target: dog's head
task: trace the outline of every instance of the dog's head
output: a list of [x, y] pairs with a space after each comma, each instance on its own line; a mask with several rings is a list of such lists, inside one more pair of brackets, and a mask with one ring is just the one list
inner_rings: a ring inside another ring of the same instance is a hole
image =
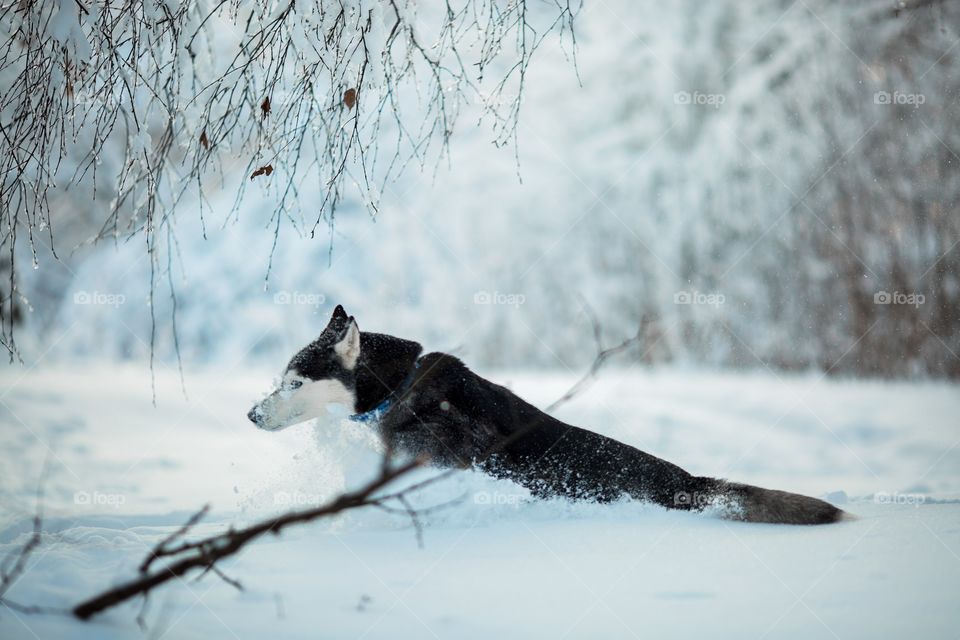
[[339, 406], [353, 414], [356, 402], [355, 383], [355, 370], [360, 354], [360, 332], [353, 317], [347, 315], [342, 306], [337, 305], [327, 326], [317, 339], [305, 347], [294, 356], [284, 371], [280, 387], [250, 410], [247, 417], [260, 428], [269, 431], [276, 431], [326, 414], [330, 409]]

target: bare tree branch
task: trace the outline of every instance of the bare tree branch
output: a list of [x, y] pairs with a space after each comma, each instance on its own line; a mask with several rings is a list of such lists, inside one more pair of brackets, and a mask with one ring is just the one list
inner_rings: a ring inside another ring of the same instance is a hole
[[46, 462], [37, 488], [35, 514], [32, 520], [32, 528], [30, 536], [20, 549], [7, 556], [0, 564], [0, 605], [4, 606], [21, 613], [30, 614], [65, 614], [70, 613], [65, 609], [33, 605], [26, 605], [13, 601], [6, 597], [7, 592], [14, 586], [27, 569], [27, 564], [30, 557], [42, 543], [43, 517], [43, 486], [49, 466]]
[[581, 393], [593, 380], [598, 372], [610, 358], [627, 350], [633, 346], [641, 343], [643, 339], [643, 329], [642, 324], [634, 336], [628, 338], [613, 347], [606, 348], [602, 347], [602, 329], [595, 314], [589, 306], [584, 302], [584, 309], [590, 319], [597, 351], [593, 361], [585, 374], [559, 398], [545, 408], [544, 411], [548, 413], [555, 410]]
[[[212, 571], [239, 590], [243, 588], [238, 582], [228, 577], [215, 567], [216, 563], [235, 554], [246, 545], [266, 534], [279, 535], [284, 528], [297, 524], [302, 524], [350, 510], [382, 503], [387, 497], [376, 497], [376, 492], [423, 464], [424, 460], [416, 459], [398, 466], [384, 469], [376, 478], [358, 490], [342, 494], [324, 505], [285, 513], [240, 529], [230, 529], [223, 533], [169, 547], [170, 543], [184, 536], [206, 512], [206, 507], [190, 518], [185, 525], [159, 543], [151, 552], [141, 566], [141, 576], [119, 586], [108, 590], [75, 606], [72, 613], [78, 618], [85, 620], [102, 611], [138, 596], [145, 596], [158, 586], [175, 579], [181, 578], [194, 570]], [[153, 563], [162, 558], [172, 558], [169, 564], [151, 571]]]

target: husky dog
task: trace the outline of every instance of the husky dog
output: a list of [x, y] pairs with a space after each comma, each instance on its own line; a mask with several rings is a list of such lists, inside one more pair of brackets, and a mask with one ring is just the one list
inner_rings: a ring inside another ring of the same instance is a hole
[[562, 422], [537, 409], [509, 391], [474, 374], [456, 357], [437, 352], [423, 355], [421, 344], [392, 336], [360, 331], [354, 318], [338, 305], [321, 335], [296, 354], [286, 367], [280, 387], [251, 409], [247, 417], [263, 430], [274, 431], [321, 416], [337, 404], [345, 407], [353, 421], [372, 423], [389, 451], [401, 455], [427, 456], [432, 464], [443, 467], [473, 467], [498, 478], [509, 479], [529, 489], [534, 496], [608, 502], [624, 497], [648, 501], [673, 509], [702, 511], [708, 507], [727, 519], [757, 522], [797, 524], [826, 524], [844, 519], [848, 514], [826, 502], [801, 495], [693, 475], [675, 465], [610, 438]]

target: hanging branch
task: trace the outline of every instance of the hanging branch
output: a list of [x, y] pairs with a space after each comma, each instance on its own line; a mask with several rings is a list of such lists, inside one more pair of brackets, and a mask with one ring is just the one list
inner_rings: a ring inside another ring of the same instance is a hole
[[[237, 214], [246, 189], [254, 183], [271, 195], [272, 211], [263, 228], [274, 235], [271, 261], [282, 224], [311, 237], [324, 221], [331, 230], [342, 201], [352, 195], [375, 216], [384, 186], [410, 164], [440, 163], [462, 110], [469, 104], [481, 105], [497, 144], [509, 140], [515, 131], [526, 74], [535, 51], [551, 32], [570, 37], [580, 0], [562, 0], [532, 9], [526, 0], [465, 0], [434, 5], [411, 0], [266, 1], [220, 0], [117, 2], [89, 0], [82, 2], [8, 2], [0, 6], [0, 276], [0, 343], [17, 358], [14, 328], [30, 304], [17, 287], [24, 260], [37, 267], [48, 253], [56, 259], [54, 226], [79, 228], [68, 244], [141, 239], [151, 262], [150, 291], [162, 280], [163, 251], [173, 251], [170, 233], [178, 209], [197, 203], [204, 235], [207, 186], [223, 191], [227, 182], [240, 185], [229, 219]], [[320, 185], [320, 200], [300, 198], [304, 185]], [[78, 193], [90, 199], [88, 209], [79, 208]], [[493, 79], [484, 77], [490, 69], [501, 69]]]

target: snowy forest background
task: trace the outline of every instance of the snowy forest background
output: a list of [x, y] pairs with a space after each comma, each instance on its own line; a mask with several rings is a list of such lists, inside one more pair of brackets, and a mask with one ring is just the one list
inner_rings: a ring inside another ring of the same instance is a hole
[[[640, 332], [642, 340], [622, 361], [825, 371], [873, 376], [957, 376], [960, 372], [960, 217], [956, 213], [960, 194], [960, 74], [955, 73], [960, 8], [948, 2], [770, 2], [652, 3], [609, 0], [576, 8], [576, 32], [557, 27], [558, 5], [534, 3], [529, 19], [544, 35], [522, 79], [511, 70], [513, 41], [490, 60], [487, 75], [507, 84], [470, 90], [444, 78], [449, 113], [408, 85], [397, 90], [396, 101], [429, 123], [442, 116], [453, 136], [432, 131], [402, 171], [386, 166], [393, 151], [384, 152], [367, 185], [362, 161], [350, 155], [344, 187], [332, 208], [326, 173], [294, 161], [291, 132], [311, 121], [290, 81], [235, 100], [237, 129], [212, 142], [197, 128], [203, 106], [172, 94], [174, 139], [168, 141], [166, 116], [142, 86], [135, 92], [142, 130], [134, 131], [122, 81], [102, 95], [73, 95], [69, 79], [51, 65], [49, 83], [25, 95], [38, 111], [52, 103], [67, 111], [66, 128], [50, 135], [65, 150], [45, 198], [51, 235], [33, 193], [15, 193], [10, 162], [5, 165], [4, 204], [19, 212], [18, 227], [4, 229], [4, 337], [14, 336], [20, 357], [145, 359], [153, 337], [159, 362], [174, 365], [177, 345], [188, 366], [252, 360], [274, 368], [319, 331], [332, 305], [342, 302], [362, 326], [420, 340], [432, 348], [454, 350], [474, 366], [582, 368], [593, 358], [592, 312], [609, 344]], [[54, 15], [49, 50], [76, 56], [79, 4], [65, 3]], [[359, 135], [390, 150], [401, 126], [388, 116], [375, 124], [361, 118]], [[5, 121], [26, 92], [9, 57], [3, 74]], [[173, 149], [156, 185], [135, 180], [140, 167], [166, 146]], [[241, 37], [225, 16], [206, 46], [230, 49]], [[7, 139], [1, 151], [21, 164], [35, 186], [43, 172]], [[119, 125], [103, 136], [106, 123], [89, 115], [105, 105]], [[363, 85], [355, 109], [369, 114], [375, 92]], [[349, 120], [353, 108], [339, 108], [338, 122], [321, 122], [328, 133]], [[413, 138], [395, 143], [402, 160], [411, 157]], [[317, 88], [330, 103], [340, 102], [340, 89]], [[421, 6], [415, 19], [429, 25], [435, 11]], [[250, 180], [251, 170], [269, 163], [273, 172]], [[366, 81], [383, 83], [384, 70], [373, 68]], [[261, 96], [273, 95], [271, 114], [262, 113]], [[35, 215], [32, 238], [24, 225]]]

